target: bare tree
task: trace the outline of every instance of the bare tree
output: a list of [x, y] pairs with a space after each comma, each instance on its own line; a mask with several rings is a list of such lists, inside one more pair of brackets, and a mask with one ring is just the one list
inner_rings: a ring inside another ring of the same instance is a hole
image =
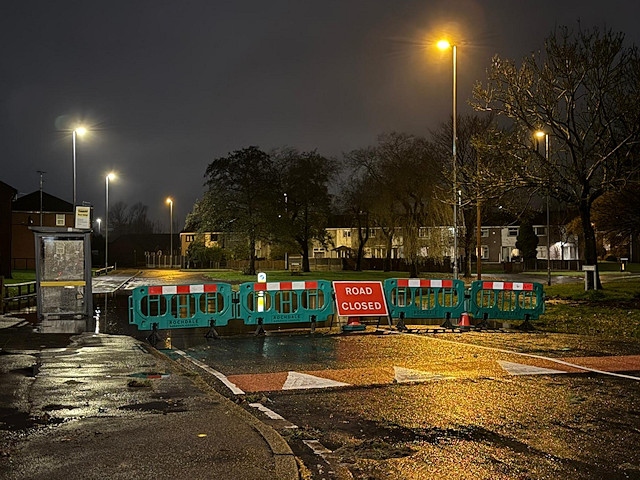
[[[597, 265], [597, 244], [592, 219], [592, 206], [597, 199], [607, 192], [622, 188], [640, 172], [640, 164], [637, 160], [640, 144], [640, 62], [636, 46], [624, 47], [624, 34], [583, 28], [578, 25], [576, 31], [561, 26], [546, 39], [543, 52], [525, 58], [519, 67], [512, 61], [494, 57], [486, 84], [477, 84], [474, 89], [475, 109], [491, 111], [511, 121], [508, 130], [497, 132], [493, 145], [508, 154], [510, 179], [505, 176], [501, 178], [504, 188], [516, 186], [546, 190], [555, 198], [577, 208], [579, 212], [585, 245], [584, 253], [587, 264]], [[535, 130], [542, 130], [549, 136], [549, 155], [532, 150], [532, 135]], [[598, 274], [595, 282], [589, 281], [589, 288], [601, 287]]]
[[[390, 239], [396, 227], [395, 220], [402, 231], [403, 243], [403, 255], [410, 265], [411, 275], [418, 276], [418, 260], [429, 251], [430, 256], [441, 259], [447, 250], [447, 245], [440, 241], [432, 245], [426, 243], [427, 237], [421, 234], [420, 228], [443, 225], [447, 210], [436, 198], [436, 190], [442, 186], [441, 169], [432, 152], [433, 148], [424, 138], [406, 134], [391, 133], [380, 135], [376, 146], [352, 151], [345, 156], [353, 168], [366, 179], [365, 185], [381, 200], [370, 204], [377, 224], [383, 224], [385, 219], [392, 223], [385, 225]], [[377, 211], [385, 214], [376, 215]]]

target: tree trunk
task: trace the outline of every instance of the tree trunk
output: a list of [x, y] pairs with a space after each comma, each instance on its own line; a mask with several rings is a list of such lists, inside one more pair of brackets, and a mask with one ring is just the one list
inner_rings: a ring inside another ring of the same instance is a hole
[[247, 274], [250, 275], [254, 275], [255, 277], [256, 271], [256, 262], [255, 247], [256, 243], [255, 239], [251, 239], [249, 249], [250, 247], [250, 259], [249, 268]]
[[302, 251], [302, 271], [305, 272], [310, 272], [309, 255], [309, 249], [307, 248], [303, 248]]
[[591, 204], [584, 198], [579, 205], [579, 209], [582, 225], [585, 244], [585, 263], [588, 265], [594, 265], [596, 269], [595, 272], [595, 285], [593, 275], [588, 275], [587, 280], [587, 290], [598, 289], [602, 289], [602, 285], [600, 280], [598, 267], [597, 248], [595, 232], [591, 222]]
[[383, 272], [387, 272], [391, 271], [392, 265], [392, 256], [393, 236], [388, 236], [387, 241], [387, 249], [386, 254], [383, 265]]
[[410, 278], [418, 278], [419, 276], [419, 272], [418, 265], [416, 261], [412, 261], [410, 264]]

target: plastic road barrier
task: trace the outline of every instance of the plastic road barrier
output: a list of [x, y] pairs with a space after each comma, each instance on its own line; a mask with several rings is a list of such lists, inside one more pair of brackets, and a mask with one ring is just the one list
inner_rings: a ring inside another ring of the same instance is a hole
[[236, 317], [234, 312], [233, 292], [229, 283], [213, 283], [202, 285], [155, 286], [145, 286], [134, 289], [129, 299], [129, 323], [137, 325], [139, 330], [191, 328], [227, 325], [229, 320]]

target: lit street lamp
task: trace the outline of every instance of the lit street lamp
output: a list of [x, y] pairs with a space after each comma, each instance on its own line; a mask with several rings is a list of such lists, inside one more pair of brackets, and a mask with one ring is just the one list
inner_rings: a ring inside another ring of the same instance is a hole
[[[546, 194], [546, 238], [547, 260], [547, 283], [549, 287], [551, 284], [551, 277], [550, 254], [550, 225], [549, 202], [549, 185], [547, 185]], [[548, 167], [549, 163], [549, 135], [542, 131], [536, 131], [535, 134], [537, 138], [545, 138], [545, 159]]]
[[458, 279], [458, 252], [457, 243], [458, 239], [457, 216], [457, 205], [458, 201], [457, 182], [457, 45], [451, 45], [449, 41], [445, 40], [441, 40], [437, 43], [438, 49], [445, 50], [451, 48], [452, 52], [453, 79], [452, 122], [452, 134], [453, 138], [452, 143], [453, 181], [453, 219], [454, 241], [454, 252], [453, 273], [454, 279]]
[[98, 227], [98, 234], [102, 233], [101, 232], [101, 220], [102, 222], [101, 218], [96, 218], [96, 220]]
[[166, 198], [166, 203], [170, 205], [170, 268], [172, 268], [173, 264], [173, 201], [171, 197]]
[[73, 180], [73, 203], [74, 211], [77, 204], [77, 194], [76, 171], [76, 137], [84, 135], [87, 131], [86, 127], [79, 126], [72, 131], [72, 158]]
[[109, 213], [109, 181], [115, 179], [116, 177], [114, 173], [109, 173], [105, 178], [105, 184], [106, 188], [105, 191], [105, 232], [105, 274], [108, 274], [108, 233], [109, 229], [108, 225]]

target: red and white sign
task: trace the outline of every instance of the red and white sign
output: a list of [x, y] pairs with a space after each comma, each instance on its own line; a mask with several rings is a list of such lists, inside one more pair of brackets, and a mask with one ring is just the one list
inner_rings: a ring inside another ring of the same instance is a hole
[[334, 281], [333, 284], [338, 315], [343, 316], [388, 316], [388, 311], [381, 281]]
[[533, 291], [535, 286], [531, 283], [505, 282], [483, 282], [482, 286], [485, 290], [489, 289], [498, 290], [504, 290], [527, 291]]
[[217, 292], [217, 284], [206, 284], [204, 285], [188, 285], [166, 286], [148, 286], [148, 295], [183, 294]]
[[397, 280], [397, 287], [432, 288], [453, 288], [454, 281], [450, 279], [435, 280], [414, 278], [408, 278], [402, 279], [402, 278]]

